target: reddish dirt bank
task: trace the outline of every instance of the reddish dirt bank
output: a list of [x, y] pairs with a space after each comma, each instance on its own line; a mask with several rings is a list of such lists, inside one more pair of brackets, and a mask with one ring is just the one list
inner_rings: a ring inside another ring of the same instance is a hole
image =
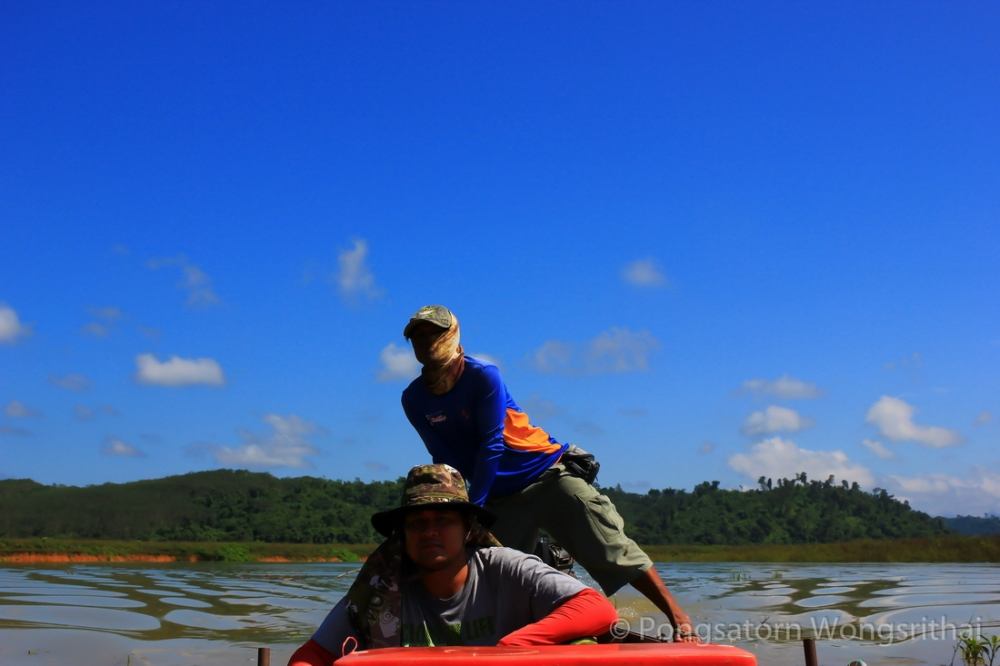
[[[201, 561], [195, 554], [182, 558], [170, 555], [137, 554], [131, 555], [103, 555], [81, 554], [51, 553], [36, 553], [26, 552], [0, 555], [0, 563], [24, 564], [49, 563], [125, 563], [133, 562], [142, 563], [166, 563], [182, 561], [191, 562]], [[288, 558], [279, 556], [259, 557], [252, 561], [261, 563], [320, 562], [338, 563], [343, 561], [339, 558], [318, 558], [306, 560], [292, 560]], [[366, 558], [362, 557], [361, 562]]]
[[[178, 561], [178, 557], [167, 555], [135, 554], [126, 556], [116, 555], [69, 554], [58, 553], [14, 553], [16, 554], [0, 555], [0, 562], [9, 563], [85, 563], [108, 562], [146, 562], [161, 563]], [[196, 556], [190, 556], [187, 561], [197, 561]]]

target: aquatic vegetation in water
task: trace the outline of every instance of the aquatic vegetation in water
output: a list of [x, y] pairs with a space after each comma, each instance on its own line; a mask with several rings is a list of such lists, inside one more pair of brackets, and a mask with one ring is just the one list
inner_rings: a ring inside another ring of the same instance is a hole
[[960, 655], [965, 666], [994, 666], [994, 662], [1000, 655], [1000, 635], [994, 635], [988, 637], [970, 633], [960, 637], [956, 647], [956, 653]]
[[730, 582], [746, 582], [751, 580], [750, 574], [747, 570], [743, 569], [736, 569], [730, 572]]

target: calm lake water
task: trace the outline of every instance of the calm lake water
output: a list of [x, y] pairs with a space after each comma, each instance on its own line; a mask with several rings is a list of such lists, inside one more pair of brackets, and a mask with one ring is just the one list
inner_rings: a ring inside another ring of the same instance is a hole
[[[107, 565], [13, 565], [0, 567], [0, 664], [6, 666], [57, 664], [125, 666], [199, 664], [255, 664], [257, 646], [272, 647], [272, 665], [283, 666], [296, 645], [305, 640], [353, 580], [356, 565], [339, 564], [157, 565]], [[802, 647], [794, 628], [822, 632], [819, 648], [820, 662], [826, 666], [864, 659], [869, 665], [950, 664], [957, 626], [979, 623], [986, 634], [1000, 634], [1000, 565], [827, 565], [706, 563], [657, 565], [666, 581], [712, 642], [736, 644], [756, 654], [761, 665], [802, 665]], [[615, 596], [620, 615], [635, 628], [654, 633], [665, 617], [629, 589]]]

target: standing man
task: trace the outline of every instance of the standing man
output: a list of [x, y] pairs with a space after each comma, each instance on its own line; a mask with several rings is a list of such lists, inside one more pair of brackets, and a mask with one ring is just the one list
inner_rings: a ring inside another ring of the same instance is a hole
[[458, 319], [447, 307], [432, 304], [416, 311], [403, 330], [423, 371], [402, 393], [402, 404], [407, 417], [419, 434], [434, 462], [455, 466], [469, 481], [470, 501], [493, 512], [498, 517], [492, 531], [503, 544], [530, 553], [541, 527], [570, 552], [610, 596], [627, 583], [651, 600], [669, 618], [678, 641], [696, 641], [689, 618], [667, 588], [647, 555], [623, 532], [624, 522], [609, 499], [559, 461], [570, 445], [560, 442], [532, 423], [510, 395], [496, 366], [465, 355], [461, 345]]

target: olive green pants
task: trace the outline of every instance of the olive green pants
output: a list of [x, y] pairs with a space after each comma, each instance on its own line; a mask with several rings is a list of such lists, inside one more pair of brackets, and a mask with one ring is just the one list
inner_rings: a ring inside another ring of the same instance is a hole
[[652, 562], [636, 543], [625, 535], [623, 520], [609, 499], [584, 480], [570, 474], [561, 463], [557, 463], [534, 482], [521, 491], [512, 495], [492, 500], [485, 506], [498, 517], [491, 530], [503, 545], [529, 553], [533, 552], [540, 528], [544, 530], [576, 559], [598, 583], [607, 595], [611, 595], [652, 566]]

